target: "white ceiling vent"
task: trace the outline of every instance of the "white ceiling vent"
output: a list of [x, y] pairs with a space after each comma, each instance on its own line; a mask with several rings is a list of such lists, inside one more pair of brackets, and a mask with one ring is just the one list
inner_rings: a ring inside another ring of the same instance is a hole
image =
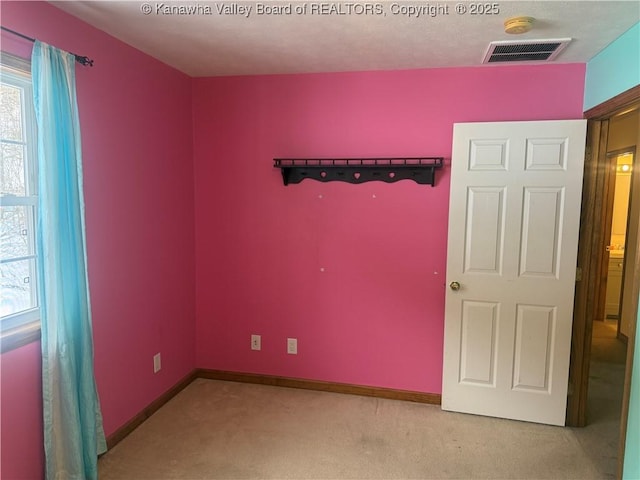
[[491, 42], [482, 63], [495, 63], [531, 61], [542, 61], [546, 62], [554, 60], [569, 43], [573, 39], [569, 38], [563, 38], [559, 39], [532, 40], [518, 41], [497, 41]]

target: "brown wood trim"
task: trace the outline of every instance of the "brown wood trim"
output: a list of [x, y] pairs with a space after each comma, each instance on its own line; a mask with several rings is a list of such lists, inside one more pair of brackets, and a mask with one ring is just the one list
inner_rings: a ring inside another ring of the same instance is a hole
[[592, 167], [595, 178], [595, 192], [592, 192], [590, 206], [593, 210], [592, 215], [593, 224], [590, 229], [589, 248], [590, 256], [588, 260], [590, 264], [590, 275], [586, 283], [587, 292], [586, 311], [584, 331], [584, 351], [586, 359], [582, 366], [582, 380], [579, 391], [580, 400], [577, 426], [587, 426], [588, 387], [593, 327], [593, 323], [598, 313], [596, 309], [597, 301], [597, 294], [602, 277], [602, 270], [609, 267], [603, 263], [602, 251], [610, 242], [610, 237], [606, 239], [605, 232], [604, 219], [607, 206], [608, 190], [608, 184], [610, 176], [607, 150], [609, 131], [609, 120], [598, 121], [600, 127], [597, 142], [597, 149], [593, 151]]
[[284, 387], [365, 396], [438, 405], [441, 405], [441, 395], [437, 394], [403, 390], [338, 383], [264, 375], [205, 369], [198, 369], [196, 373], [197, 377], [201, 378]]
[[602, 168], [604, 189], [603, 196], [603, 208], [596, 219], [602, 227], [603, 231], [602, 236], [605, 242], [600, 249], [600, 274], [599, 291], [595, 292], [597, 296], [594, 320], [599, 321], [604, 321], [606, 316], [606, 290], [608, 279], [609, 253], [605, 246], [610, 244], [612, 225], [615, 189], [616, 173], [615, 157], [611, 156], [611, 152], [607, 152], [604, 163]]
[[110, 449], [121, 441], [146, 420], [193, 381], [197, 378], [196, 370], [194, 370], [163, 394], [147, 406], [124, 425], [107, 437], [107, 448]]
[[606, 161], [606, 149], [608, 133], [608, 121], [589, 120], [587, 128], [587, 145], [585, 161], [577, 266], [582, 269], [582, 279], [576, 283], [571, 352], [570, 375], [571, 390], [568, 399], [566, 425], [577, 427], [586, 425], [586, 413], [590, 354], [592, 337], [592, 324], [595, 314], [598, 286], [601, 274], [603, 235], [600, 220], [605, 200], [603, 183], [606, 178], [606, 169], [601, 162]]
[[639, 84], [596, 106], [584, 112], [584, 118], [591, 119], [602, 119], [611, 117], [613, 112], [624, 108], [636, 102], [640, 96], [640, 84]]
[[595, 121], [587, 123], [587, 140], [583, 181], [583, 193], [581, 210], [577, 265], [581, 272], [581, 279], [577, 279], [574, 300], [574, 316], [572, 332], [571, 355], [569, 374], [569, 380], [570, 384], [567, 407], [566, 424], [570, 426], [579, 426], [579, 415], [581, 400], [581, 386], [585, 381], [582, 368], [588, 356], [587, 350], [589, 347], [586, 338], [588, 287], [588, 281], [591, 276], [591, 235], [592, 237], [594, 211], [592, 200], [595, 190], [595, 159], [601, 127], [600, 122]]

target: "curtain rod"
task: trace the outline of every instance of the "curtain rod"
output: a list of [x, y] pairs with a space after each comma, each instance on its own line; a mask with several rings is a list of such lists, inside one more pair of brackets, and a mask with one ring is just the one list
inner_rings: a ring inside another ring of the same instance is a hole
[[[76, 62], [77, 62], [84, 66], [88, 66], [92, 67], [94, 62], [93, 60], [85, 56], [78, 55], [74, 53], [71, 54], [74, 55]], [[33, 43], [36, 39], [25, 35], [13, 30], [3, 26], [0, 26], [0, 29], [22, 38]]]

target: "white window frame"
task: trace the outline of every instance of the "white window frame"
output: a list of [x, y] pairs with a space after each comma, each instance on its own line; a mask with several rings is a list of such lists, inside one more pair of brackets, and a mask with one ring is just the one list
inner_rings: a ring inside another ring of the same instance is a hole
[[24, 91], [23, 101], [24, 127], [27, 149], [25, 158], [27, 174], [26, 178], [27, 188], [26, 196], [0, 195], [0, 205], [5, 206], [30, 206], [33, 213], [30, 219], [31, 226], [33, 230], [32, 240], [34, 254], [19, 258], [26, 260], [34, 259], [31, 278], [34, 284], [32, 291], [35, 307], [9, 315], [0, 317], [0, 352], [5, 352], [30, 343], [40, 338], [40, 311], [38, 303], [38, 290], [37, 260], [35, 246], [37, 222], [37, 153], [36, 122], [33, 101], [31, 73], [31, 61], [0, 51], [0, 81], [19, 87]]

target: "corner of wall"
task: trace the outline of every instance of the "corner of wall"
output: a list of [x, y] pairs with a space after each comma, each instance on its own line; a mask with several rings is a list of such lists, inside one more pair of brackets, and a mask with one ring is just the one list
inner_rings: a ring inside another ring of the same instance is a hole
[[585, 83], [584, 110], [585, 111], [635, 86], [640, 84], [640, 22], [638, 22], [603, 50], [590, 60], [587, 64]]

